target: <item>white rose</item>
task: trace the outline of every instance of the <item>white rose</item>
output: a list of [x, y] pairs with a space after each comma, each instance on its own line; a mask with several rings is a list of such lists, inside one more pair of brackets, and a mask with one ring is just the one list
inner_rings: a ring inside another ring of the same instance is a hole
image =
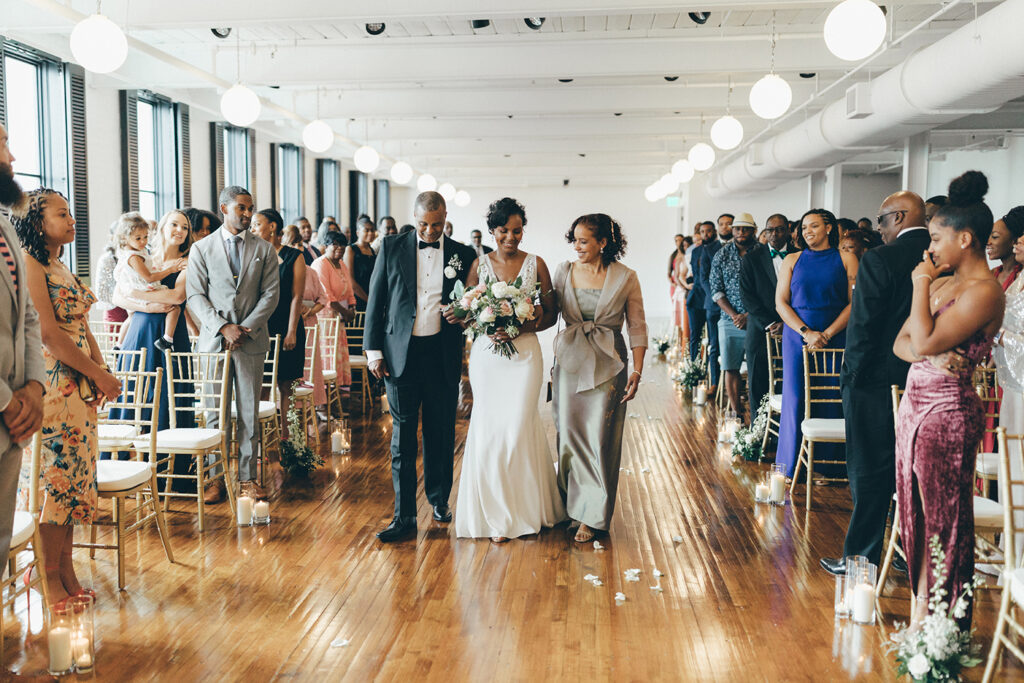
[[509, 285], [502, 281], [498, 281], [491, 285], [491, 291], [493, 296], [497, 298], [505, 298], [508, 294]]
[[519, 319], [524, 320], [530, 317], [533, 312], [533, 305], [528, 301], [521, 301], [515, 305], [515, 314]]
[[474, 311], [478, 311], [482, 304], [482, 300], [479, 298], [475, 298], [471, 303], [470, 308]]
[[491, 307], [486, 307], [483, 311], [479, 313], [478, 318], [481, 323], [487, 324], [492, 322], [496, 319], [495, 313]]
[[515, 297], [519, 296], [520, 290], [516, 287], [508, 284], [506, 292], [506, 296], [511, 297]]
[[447, 266], [444, 270], [444, 276], [448, 279], [453, 279], [457, 276], [457, 272], [455, 268], [451, 266]]
[[909, 673], [915, 678], [919, 679], [925, 676], [930, 670], [930, 663], [928, 659], [924, 654], [918, 653], [911, 658], [907, 663]]

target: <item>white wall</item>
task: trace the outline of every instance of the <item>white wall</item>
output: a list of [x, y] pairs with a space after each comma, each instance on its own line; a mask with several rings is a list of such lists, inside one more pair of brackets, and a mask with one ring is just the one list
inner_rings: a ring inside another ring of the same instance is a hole
[[87, 80], [86, 105], [89, 221], [89, 244], [91, 259], [94, 265], [108, 243], [109, 227], [122, 212], [121, 162], [120, 155], [120, 129], [118, 91], [92, 87]]
[[809, 179], [805, 178], [791, 181], [770, 191], [741, 195], [732, 195], [720, 198], [713, 198], [708, 196], [700, 179], [696, 179], [689, 184], [686, 200], [686, 234], [692, 234], [694, 224], [700, 221], [710, 220], [715, 221], [719, 215], [726, 213], [737, 214], [745, 212], [751, 214], [758, 226], [763, 227], [767, 217], [775, 213], [781, 213], [791, 220], [797, 220], [809, 207]]
[[900, 190], [902, 179], [900, 174], [887, 174], [856, 176], [844, 176], [842, 180], [840, 210], [836, 217], [845, 217], [856, 221], [863, 217], [868, 217], [874, 225], [880, 204], [889, 195]]
[[1024, 185], [1020, 182], [1024, 175], [1024, 137], [1009, 137], [1007, 148], [999, 150], [985, 151], [969, 151], [949, 152], [943, 161], [933, 161], [929, 163], [928, 196], [947, 194], [949, 181], [968, 170], [979, 170], [987, 176], [990, 188], [986, 201], [997, 219], [1005, 214], [1008, 210], [1016, 206], [1024, 205]]

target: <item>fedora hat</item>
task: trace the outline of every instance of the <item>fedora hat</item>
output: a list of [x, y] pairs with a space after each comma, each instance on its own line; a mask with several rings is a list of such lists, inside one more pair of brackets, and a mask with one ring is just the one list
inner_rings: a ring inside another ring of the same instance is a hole
[[742, 213], [737, 215], [733, 222], [733, 227], [751, 227], [756, 228], [758, 227], [751, 214], [747, 213]]

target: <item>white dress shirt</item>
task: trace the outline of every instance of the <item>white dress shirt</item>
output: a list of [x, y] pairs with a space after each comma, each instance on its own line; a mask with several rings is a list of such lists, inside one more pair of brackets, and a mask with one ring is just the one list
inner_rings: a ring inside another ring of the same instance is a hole
[[916, 230], [926, 230], [928, 229], [922, 226], [915, 227], [910, 227], [902, 229], [897, 235], [897, 239], [906, 233]]
[[[444, 237], [443, 233], [438, 242], [438, 248], [420, 248], [421, 240], [417, 234], [416, 255], [417, 260], [416, 283], [416, 317], [413, 325], [412, 336], [419, 337], [431, 336], [441, 332], [441, 314], [444, 261]], [[368, 350], [366, 352], [366, 358], [368, 363], [383, 359], [382, 350]]]

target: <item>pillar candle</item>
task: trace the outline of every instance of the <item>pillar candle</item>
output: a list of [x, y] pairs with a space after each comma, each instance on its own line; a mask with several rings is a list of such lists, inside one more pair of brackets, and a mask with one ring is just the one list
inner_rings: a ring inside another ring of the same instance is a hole
[[269, 503], [266, 501], [257, 501], [254, 506], [254, 513], [255, 517], [263, 519], [269, 517]]
[[707, 398], [707, 392], [705, 384], [699, 384], [696, 388], [695, 394], [694, 401], [697, 405], [705, 405]]
[[331, 449], [333, 453], [338, 453], [342, 452], [343, 448], [342, 443], [343, 442], [342, 435], [340, 428], [331, 433]]
[[774, 473], [771, 478], [771, 489], [770, 494], [772, 503], [780, 504], [784, 502], [785, 498], [785, 488], [786, 484], [785, 475], [778, 473]]
[[851, 615], [854, 621], [861, 623], [871, 623], [873, 620], [875, 595], [873, 586], [867, 583], [860, 583], [853, 588], [852, 596]]
[[757, 501], [765, 501], [769, 499], [769, 486], [764, 483], [758, 483], [755, 490], [755, 497]]
[[236, 500], [237, 508], [237, 521], [239, 525], [249, 525], [252, 523], [253, 511], [253, 506], [254, 502], [252, 498], [248, 496], [241, 496]]
[[48, 636], [49, 660], [49, 671], [54, 672], [63, 672], [69, 670], [72, 665], [72, 647], [71, 632], [69, 628], [61, 626], [50, 629]]

